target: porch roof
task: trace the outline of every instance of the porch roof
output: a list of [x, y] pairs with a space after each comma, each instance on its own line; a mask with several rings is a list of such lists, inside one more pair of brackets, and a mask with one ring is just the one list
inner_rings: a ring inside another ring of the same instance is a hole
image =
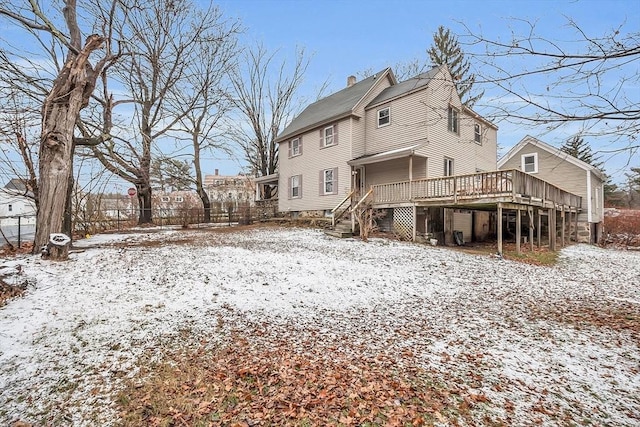
[[346, 163], [352, 166], [357, 166], [374, 163], [406, 157], [413, 155], [417, 157], [422, 157], [426, 158], [426, 156], [414, 153], [417, 149], [423, 146], [423, 144], [417, 144], [411, 146], [374, 154], [362, 156], [351, 160]]
[[278, 183], [279, 176], [278, 172], [273, 174], [267, 175], [255, 178], [254, 181], [257, 184], [263, 184], [267, 185], [276, 184]]

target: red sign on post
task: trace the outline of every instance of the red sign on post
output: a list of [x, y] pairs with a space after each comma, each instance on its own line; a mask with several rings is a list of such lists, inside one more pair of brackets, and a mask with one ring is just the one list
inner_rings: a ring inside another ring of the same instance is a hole
[[136, 195], [136, 189], [132, 187], [128, 189], [128, 194], [131, 198], [132, 197]]

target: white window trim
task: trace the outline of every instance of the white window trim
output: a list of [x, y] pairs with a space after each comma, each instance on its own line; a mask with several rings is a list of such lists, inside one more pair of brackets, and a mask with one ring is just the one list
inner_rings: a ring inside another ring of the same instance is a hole
[[[454, 174], [454, 159], [450, 157], [445, 156], [444, 159], [443, 167], [444, 167], [443, 171], [443, 175], [446, 176], [453, 176]], [[450, 166], [448, 167], [444, 166], [445, 164]]]
[[[475, 123], [474, 126], [474, 142], [477, 144], [482, 145], [482, 127], [479, 123]], [[477, 134], [476, 132], [476, 127], [478, 130]]]
[[[386, 107], [381, 109], [377, 110], [377, 126], [378, 128], [383, 127], [390, 125], [390, 107]], [[387, 122], [382, 124], [380, 123], [381, 119], [381, 113], [383, 112], [385, 111], [387, 112], [386, 116]]]
[[170, 202], [170, 197], [168, 196], [161, 196], [161, 201], [164, 202]]
[[180, 203], [184, 202], [184, 198], [181, 196], [176, 196], [175, 198], [175, 202]]
[[[291, 146], [291, 157], [295, 157], [301, 155], [300, 150], [300, 138], [295, 138], [290, 141]], [[294, 143], [297, 143], [297, 145], [294, 145]]]
[[[335, 134], [334, 127], [333, 125], [331, 126], [325, 127], [323, 131], [323, 147], [329, 147], [335, 145]], [[327, 131], [331, 129], [331, 135], [327, 136]], [[327, 141], [331, 141], [330, 143]]]
[[[460, 135], [460, 110], [453, 105], [449, 105], [447, 111], [447, 130], [457, 135]], [[454, 115], [455, 113], [455, 120], [452, 120]], [[455, 130], [454, 128], [453, 123], [455, 123]], [[451, 112], [451, 117], [449, 116]]]
[[[539, 169], [538, 160], [538, 154], [539, 153], [535, 152], [534, 153], [530, 153], [524, 154], [521, 155], [521, 171], [527, 173], [538, 173]], [[529, 158], [527, 157], [533, 157], [534, 159], [533, 166], [534, 164], [534, 170], [532, 171], [527, 171], [525, 167], [525, 158]]]
[[[335, 170], [334, 168], [330, 168], [322, 171], [323, 177], [323, 194], [326, 195], [336, 194], [335, 184], [336, 183]], [[332, 174], [332, 179], [330, 180], [332, 181], [327, 181], [327, 172], [329, 172], [330, 170]], [[329, 182], [331, 183], [332, 189], [331, 191], [327, 191], [327, 185]]]
[[[300, 179], [301, 175], [294, 175], [290, 177], [290, 195], [289, 195], [291, 199], [297, 199], [301, 198], [301, 191]], [[294, 188], [298, 188], [298, 194], [294, 196]], [[296, 179], [297, 177], [297, 185], [298, 186], [294, 187], [294, 179]]]

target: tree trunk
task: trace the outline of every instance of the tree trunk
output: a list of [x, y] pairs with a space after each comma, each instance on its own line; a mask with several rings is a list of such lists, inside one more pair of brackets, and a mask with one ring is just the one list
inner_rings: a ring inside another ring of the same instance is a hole
[[205, 190], [203, 188], [199, 188], [197, 191], [200, 198], [202, 202], [204, 210], [204, 223], [210, 223], [211, 221], [211, 205], [209, 197]]
[[[101, 36], [93, 35], [88, 38], [83, 49], [76, 55], [70, 53], [65, 65], [54, 82], [51, 92], [44, 101], [42, 113], [42, 129], [39, 156], [39, 201], [34, 251], [38, 252], [42, 246], [48, 245], [51, 234], [64, 232], [63, 223], [72, 168], [73, 156], [73, 138], [76, 121], [80, 112], [87, 104], [94, 87], [97, 76], [88, 61], [90, 53], [99, 48], [103, 40]], [[68, 245], [50, 247], [50, 258], [64, 261], [68, 256]]]
[[139, 204], [139, 215], [138, 224], [140, 225], [153, 223], [152, 214], [152, 205], [151, 201], [152, 197], [152, 194], [150, 186], [144, 183], [136, 184], [138, 202]]

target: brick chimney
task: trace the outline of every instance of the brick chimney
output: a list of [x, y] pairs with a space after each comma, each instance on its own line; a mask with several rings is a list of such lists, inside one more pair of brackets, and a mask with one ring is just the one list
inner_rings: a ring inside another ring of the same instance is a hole
[[356, 77], [352, 75], [347, 77], [347, 87], [349, 87], [353, 86], [356, 82]]

